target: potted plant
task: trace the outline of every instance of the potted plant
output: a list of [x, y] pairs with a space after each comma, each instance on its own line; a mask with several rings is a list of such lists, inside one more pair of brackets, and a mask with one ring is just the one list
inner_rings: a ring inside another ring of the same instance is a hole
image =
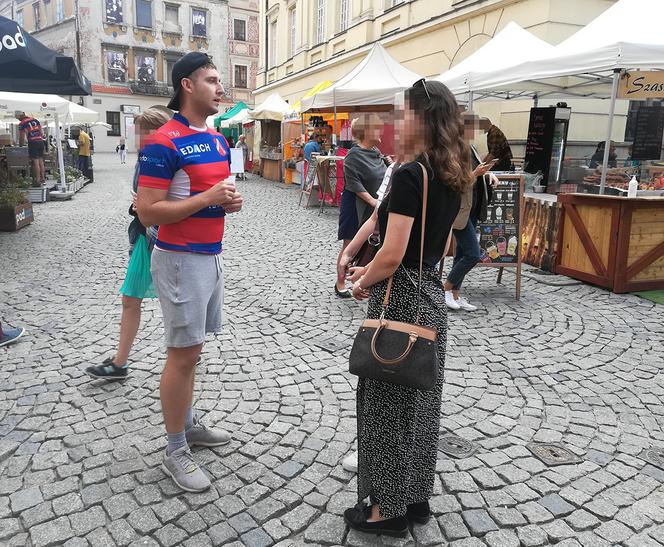
[[27, 195], [29, 200], [33, 203], [42, 203], [47, 201], [48, 189], [45, 185], [35, 183], [28, 177], [20, 176], [10, 185], [19, 189], [24, 190]]
[[5, 231], [16, 231], [29, 224], [34, 220], [32, 205], [24, 189], [13, 187], [0, 188], [0, 230]]

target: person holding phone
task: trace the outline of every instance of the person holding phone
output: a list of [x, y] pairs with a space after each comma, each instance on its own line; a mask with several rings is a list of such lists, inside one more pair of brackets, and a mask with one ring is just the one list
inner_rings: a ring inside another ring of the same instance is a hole
[[[456, 250], [453, 265], [444, 283], [446, 306], [452, 310], [474, 311], [478, 308], [461, 295], [461, 287], [466, 275], [480, 260], [480, 248], [476, 230], [477, 220], [486, 220], [486, 208], [492, 197], [492, 190], [497, 182], [496, 176], [489, 173], [499, 160], [495, 158], [483, 162], [474, 146], [471, 146], [471, 161], [475, 183], [462, 197], [461, 207], [453, 226], [452, 232], [456, 243]], [[464, 124], [466, 141], [474, 138], [477, 127], [474, 118]]]

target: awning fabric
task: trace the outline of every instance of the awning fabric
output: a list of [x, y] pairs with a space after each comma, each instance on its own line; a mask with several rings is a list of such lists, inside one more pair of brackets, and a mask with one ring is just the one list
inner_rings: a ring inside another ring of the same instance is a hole
[[333, 109], [335, 105], [339, 107], [387, 105], [394, 104], [396, 94], [411, 86], [422, 77], [403, 66], [390, 56], [380, 43], [376, 43], [362, 61], [348, 74], [333, 85], [309, 98], [302, 99], [302, 113], [311, 110]]
[[287, 112], [292, 107], [277, 93], [273, 93], [262, 103], [253, 110], [249, 111], [249, 117], [255, 120], [271, 120], [282, 121], [285, 112]]
[[214, 118], [214, 125], [219, 127], [219, 123], [224, 120], [230, 119], [241, 111], [249, 108], [244, 102], [240, 101], [224, 113]]

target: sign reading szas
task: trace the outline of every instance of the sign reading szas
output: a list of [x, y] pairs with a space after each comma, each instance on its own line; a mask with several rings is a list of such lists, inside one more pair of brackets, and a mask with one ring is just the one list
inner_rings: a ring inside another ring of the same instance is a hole
[[635, 71], [637, 72], [626, 73], [621, 77], [619, 87], [618, 94], [618, 98], [635, 100], [664, 98], [664, 71]]

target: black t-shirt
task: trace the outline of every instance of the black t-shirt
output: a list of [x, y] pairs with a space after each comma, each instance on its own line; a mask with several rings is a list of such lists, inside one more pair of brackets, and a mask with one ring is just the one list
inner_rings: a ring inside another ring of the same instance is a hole
[[[396, 213], [414, 218], [409, 241], [402, 263], [406, 267], [419, 268], [422, 213], [423, 185], [423, 174], [420, 166], [416, 161], [402, 165], [394, 175], [388, 199], [384, 199], [378, 211], [381, 241], [385, 240], [389, 212]], [[429, 169], [429, 183], [423, 266], [433, 268], [441, 260], [450, 230], [460, 207], [460, 195], [439, 179]]]

